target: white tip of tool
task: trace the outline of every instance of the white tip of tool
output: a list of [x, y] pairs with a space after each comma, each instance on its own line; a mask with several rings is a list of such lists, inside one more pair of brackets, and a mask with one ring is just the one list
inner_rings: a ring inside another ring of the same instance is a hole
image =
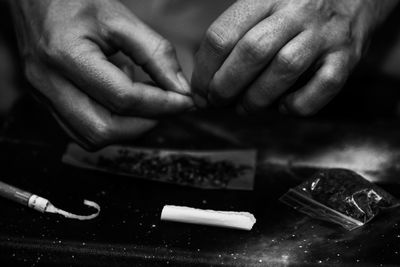
[[28, 203], [28, 207], [32, 208], [38, 211], [43, 213], [45, 212], [47, 208], [50, 203], [47, 199], [41, 197], [36, 195], [33, 195], [29, 198]]
[[220, 211], [210, 210], [205, 210], [187, 207], [167, 205], [163, 209], [161, 215], [161, 220], [185, 223], [221, 227], [244, 230], [251, 230], [256, 221], [255, 217], [251, 213], [247, 212]]

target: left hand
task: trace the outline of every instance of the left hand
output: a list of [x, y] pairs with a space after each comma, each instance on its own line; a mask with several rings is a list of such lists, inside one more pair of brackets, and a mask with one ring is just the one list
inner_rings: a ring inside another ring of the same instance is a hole
[[[336, 95], [344, 84], [352, 70], [359, 61], [372, 32], [394, 7], [398, 0], [239, 0], [234, 4], [211, 25], [197, 55], [192, 81], [196, 105], [204, 107], [208, 105], [219, 106], [234, 104], [240, 113], [250, 113], [263, 110], [277, 100], [280, 100], [280, 111], [302, 115], [311, 115], [318, 111]], [[311, 70], [312, 75], [301, 88], [296, 88], [296, 82]]]

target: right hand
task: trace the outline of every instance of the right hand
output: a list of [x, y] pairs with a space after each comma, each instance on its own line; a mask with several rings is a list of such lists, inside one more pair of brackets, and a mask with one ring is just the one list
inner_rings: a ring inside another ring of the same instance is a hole
[[[179, 113], [193, 108], [193, 103], [189, 96], [190, 88], [182, 73], [173, 48], [169, 42], [140, 21], [124, 6], [116, 0], [10, 0], [13, 11], [21, 54], [24, 61], [25, 72], [29, 81], [49, 106], [59, 122], [73, 139], [88, 149], [96, 149], [112, 143], [136, 137], [153, 127], [156, 123], [153, 119], [163, 116]], [[153, 78], [157, 86], [134, 82], [122, 71], [106, 59], [120, 50], [133, 61], [140, 66]]]

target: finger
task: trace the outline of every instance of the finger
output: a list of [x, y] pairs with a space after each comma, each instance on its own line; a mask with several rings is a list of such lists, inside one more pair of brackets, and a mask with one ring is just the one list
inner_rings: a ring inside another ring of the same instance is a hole
[[172, 45], [164, 38], [144, 24], [132, 16], [131, 18], [122, 20], [117, 20], [118, 23], [114, 23], [110, 25], [114, 44], [146, 71], [159, 86], [166, 90], [188, 95], [191, 93], [190, 86], [183, 74], [177, 59], [175, 51]]
[[258, 24], [252, 29], [240, 40], [211, 81], [208, 95], [210, 102], [216, 105], [227, 104], [233, 101], [260, 73], [266, 67], [277, 52], [287, 43], [298, 34], [301, 30], [297, 23], [285, 14], [279, 13], [275, 13]]
[[111, 113], [78, 89], [71, 83], [63, 78], [55, 74], [50, 74], [48, 79], [49, 83], [47, 92], [52, 91], [49, 99], [53, 108], [53, 113], [61, 125], [71, 137], [81, 145], [89, 149], [97, 149], [113, 143], [134, 139], [152, 128], [156, 125], [156, 121], [140, 118], [119, 116]]
[[72, 49], [65, 51], [63, 56], [63, 60], [59, 60], [62, 68], [71, 81], [86, 93], [107, 108], [117, 114], [124, 115], [131, 115], [145, 117], [155, 117], [175, 114], [189, 109], [194, 106], [190, 97], [177, 93], [163, 90], [154, 86], [141, 83], [135, 83], [120, 69], [108, 61], [99, 49], [96, 44], [89, 41], [83, 41], [78, 45], [74, 45]]
[[347, 79], [349, 74], [349, 58], [345, 52], [337, 52], [327, 56], [323, 65], [309, 83], [301, 89], [288, 95], [284, 100], [281, 109], [284, 111], [288, 111], [294, 114], [305, 116], [314, 114], [333, 99], [334, 96], [340, 91]]
[[278, 52], [269, 66], [265, 70], [247, 90], [237, 108], [239, 113], [252, 113], [264, 109], [269, 106], [293, 85], [299, 78], [318, 58], [321, 45], [316, 36], [313, 36], [313, 32], [303, 32], [292, 40]]
[[[236, 2], [219, 17], [210, 27], [207, 31], [197, 54], [195, 64], [194, 71], [192, 77], [192, 89], [199, 98], [206, 98], [209, 84], [216, 71], [218, 70], [238, 41], [243, 37], [246, 32], [263, 19], [270, 15], [274, 6], [273, 1], [257, 0], [247, 0]], [[200, 102], [196, 104], [201, 104]]]

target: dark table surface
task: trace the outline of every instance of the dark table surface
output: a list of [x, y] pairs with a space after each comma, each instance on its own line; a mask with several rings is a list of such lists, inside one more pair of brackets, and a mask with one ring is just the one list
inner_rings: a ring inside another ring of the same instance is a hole
[[[0, 265], [17, 264], [31, 266], [54, 265], [109, 266], [139, 266], [187, 265], [290, 266], [321, 265], [400, 266], [400, 210], [383, 213], [362, 228], [349, 232], [336, 225], [310, 218], [293, 210], [279, 202], [278, 198], [290, 188], [295, 186], [319, 168], [328, 167], [346, 167], [359, 171], [394, 195], [400, 198], [400, 167], [398, 159], [400, 154], [400, 120], [389, 112], [396, 109], [397, 102], [391, 99], [383, 104], [378, 115], [371, 111], [368, 100], [358, 103], [340, 102], [340, 98], [324, 114], [313, 119], [285, 118], [271, 111], [259, 117], [239, 118], [228, 111], [209, 114], [194, 114], [189, 117], [165, 120], [158, 128], [130, 145], [145, 147], [204, 150], [210, 149], [253, 148], [258, 149], [258, 164], [254, 191], [210, 191], [110, 175], [63, 165], [60, 160], [68, 140], [49, 115], [29, 100], [22, 100], [3, 125], [0, 141], [1, 180], [46, 197], [60, 207], [82, 213], [82, 199], [92, 200], [100, 204], [102, 211], [97, 219], [85, 222], [69, 220], [53, 215], [42, 214], [0, 198]], [[184, 205], [202, 208], [251, 211], [258, 220], [251, 232], [165, 222], [159, 221], [161, 209], [165, 204]], [[222, 137], [221, 132], [230, 134], [241, 142], [233, 144]], [[207, 131], [198, 131], [197, 121], [209, 126]], [[380, 104], [379, 99], [372, 97], [374, 105]], [[392, 90], [390, 94], [398, 96], [398, 90]], [[210, 134], [214, 125], [217, 133]], [[351, 94], [360, 94], [360, 90]]]

